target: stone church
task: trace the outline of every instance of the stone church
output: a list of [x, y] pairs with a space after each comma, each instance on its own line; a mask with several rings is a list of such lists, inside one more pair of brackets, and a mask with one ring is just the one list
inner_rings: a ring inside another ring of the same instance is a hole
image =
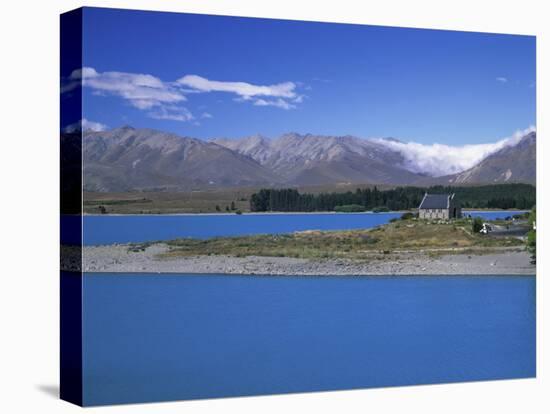
[[446, 219], [460, 218], [462, 215], [460, 203], [454, 193], [452, 194], [431, 194], [425, 193], [425, 194], [419, 207], [419, 218], [424, 219]]

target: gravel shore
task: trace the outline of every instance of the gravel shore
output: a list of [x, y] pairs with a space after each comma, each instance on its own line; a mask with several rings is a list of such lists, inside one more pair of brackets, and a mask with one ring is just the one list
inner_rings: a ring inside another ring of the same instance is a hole
[[[535, 266], [530, 264], [529, 254], [523, 250], [509, 249], [481, 255], [463, 254], [452, 254], [433, 257], [427, 254], [415, 252], [392, 254], [362, 262], [338, 259], [314, 260], [279, 257], [256, 257], [202, 256], [170, 258], [158, 258], [170, 249], [167, 245], [160, 243], [149, 246], [140, 252], [131, 252], [128, 245], [92, 246], [85, 247], [82, 252], [84, 272], [155, 273], [204, 273], [284, 275], [416, 275], [420, 274], [433, 275], [483, 274], [502, 275], [535, 275]], [[62, 267], [66, 270], [76, 270], [73, 265], [79, 261], [73, 257], [76, 252], [71, 253], [67, 251], [63, 255]]]

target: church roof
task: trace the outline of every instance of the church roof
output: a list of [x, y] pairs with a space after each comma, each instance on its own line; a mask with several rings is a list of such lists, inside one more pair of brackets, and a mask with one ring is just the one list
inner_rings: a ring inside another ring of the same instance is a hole
[[453, 198], [454, 194], [430, 194], [426, 193], [418, 209], [444, 209], [449, 208], [450, 204], [450, 200]]

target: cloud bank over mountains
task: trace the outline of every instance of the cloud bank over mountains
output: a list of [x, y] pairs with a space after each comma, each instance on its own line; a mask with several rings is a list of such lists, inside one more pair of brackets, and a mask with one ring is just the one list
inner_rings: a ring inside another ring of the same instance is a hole
[[[215, 116], [202, 105], [198, 105], [196, 114], [192, 108], [193, 101], [195, 94], [222, 94], [229, 97], [233, 101], [257, 107], [271, 107], [287, 110], [296, 109], [307, 97], [301, 92], [309, 88], [299, 82], [286, 81], [264, 85], [241, 81], [226, 81], [214, 80], [194, 74], [187, 74], [173, 81], [167, 81], [151, 74], [113, 71], [99, 71], [92, 67], [85, 67], [74, 71], [67, 77], [62, 80], [61, 93], [66, 94], [81, 86], [90, 90], [95, 97], [114, 96], [141, 111], [150, 119], [184, 122], [191, 122], [198, 125], [203, 121], [207, 122]], [[402, 154], [404, 161], [402, 166], [410, 171], [435, 177], [453, 174], [469, 169], [490, 155], [507, 146], [514, 145], [523, 136], [537, 129], [533, 126], [522, 131], [518, 131], [513, 135], [493, 143], [477, 144], [457, 146], [435, 143], [431, 145], [380, 138], [368, 138]], [[103, 131], [109, 128], [104, 124], [84, 119], [78, 122], [65, 127], [64, 132], [73, 132], [78, 130]], [[508, 83], [508, 78], [499, 75], [495, 81], [502, 83]]]
[[390, 148], [400, 152], [405, 159], [405, 163], [404, 167], [411, 171], [418, 173], [426, 174], [434, 177], [457, 173], [468, 169], [479, 163], [481, 160], [507, 146], [512, 146], [518, 143], [521, 138], [531, 132], [537, 131], [535, 126], [531, 126], [524, 130], [518, 130], [511, 136], [500, 140], [494, 143], [464, 145], [462, 146], [453, 146], [435, 143], [430, 145], [422, 144], [411, 142], [406, 143], [394, 140], [380, 139], [372, 139]]
[[[436, 177], [451, 175], [470, 169], [491, 155], [506, 147], [514, 146], [524, 137], [532, 132], [536, 132], [536, 126], [531, 126], [523, 130], [518, 130], [511, 136], [492, 143], [453, 146], [435, 143], [430, 145], [413, 142], [402, 142], [396, 139], [378, 138], [353, 138], [361, 140], [374, 142], [400, 154], [404, 160], [402, 167], [411, 172]], [[84, 118], [82, 120], [66, 126], [62, 132], [67, 133], [92, 131], [97, 132], [109, 130], [107, 125]], [[173, 108], [169, 106], [161, 106], [151, 116], [158, 119], [166, 119], [172, 117], [181, 116], [183, 120], [193, 118], [192, 114], [184, 108]], [[205, 112], [199, 118], [212, 118], [211, 114]], [[234, 141], [236, 143], [240, 140], [224, 140], [228, 142]], [[264, 140], [272, 141], [263, 136]], [[243, 137], [242, 141], [248, 139]]]
[[[125, 126], [105, 131], [87, 131], [82, 133], [84, 164], [84, 180], [86, 191], [180, 191], [251, 186], [264, 187], [293, 187], [334, 185], [352, 190], [363, 185], [413, 185], [417, 186], [516, 183], [536, 183], [536, 132], [531, 132], [520, 139], [516, 136], [497, 142], [492, 149], [501, 148], [470, 168], [456, 174], [434, 177], [416, 173], [405, 167], [402, 153], [371, 139], [363, 139], [351, 136], [335, 136], [289, 133], [272, 140], [255, 135], [236, 140], [222, 139], [207, 141], [151, 129]], [[75, 135], [61, 135], [62, 142], [73, 142]], [[455, 154], [464, 154], [465, 149], [456, 149]]]

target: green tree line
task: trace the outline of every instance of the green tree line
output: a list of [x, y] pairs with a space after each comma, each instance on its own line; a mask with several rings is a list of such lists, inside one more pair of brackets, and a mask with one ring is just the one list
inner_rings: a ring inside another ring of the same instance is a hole
[[376, 186], [372, 188], [358, 188], [354, 191], [311, 194], [312, 193], [301, 193], [296, 189], [289, 188], [283, 189], [262, 189], [250, 197], [250, 209], [254, 212], [276, 211], [287, 212], [338, 211], [344, 211], [341, 206], [354, 206], [353, 210], [357, 211], [359, 206], [367, 210], [386, 208], [390, 210], [404, 210], [417, 208], [426, 192], [433, 193], [455, 193], [463, 208], [491, 208], [514, 209], [530, 209], [535, 205], [536, 197], [536, 191], [534, 186], [527, 184], [497, 184], [491, 185], [464, 187], [437, 186], [427, 187], [398, 187], [387, 190], [379, 190]]

